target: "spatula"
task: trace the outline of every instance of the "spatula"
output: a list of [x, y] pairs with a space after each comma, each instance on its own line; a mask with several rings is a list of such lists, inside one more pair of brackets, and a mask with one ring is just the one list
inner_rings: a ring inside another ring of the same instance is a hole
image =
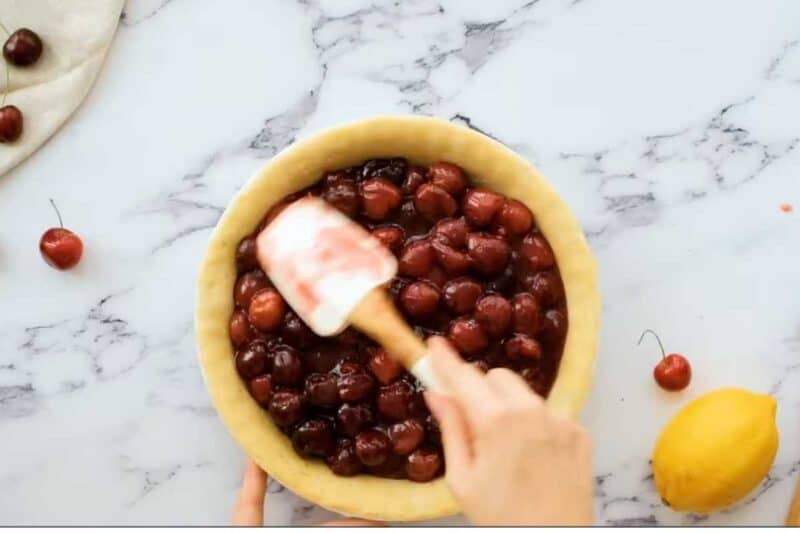
[[397, 272], [397, 263], [393, 255], [362, 227], [321, 200], [311, 197], [306, 197], [287, 206], [257, 237], [257, 250], [259, 262], [276, 287], [302, 320], [319, 336], [333, 336], [351, 324], [380, 344], [390, 356], [402, 364], [427, 388], [436, 388], [425, 346], [397, 311], [384, 287]]

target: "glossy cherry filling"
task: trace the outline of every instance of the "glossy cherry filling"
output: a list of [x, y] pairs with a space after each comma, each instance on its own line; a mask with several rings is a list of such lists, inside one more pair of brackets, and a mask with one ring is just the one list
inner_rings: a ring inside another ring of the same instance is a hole
[[234, 259], [239, 274], [232, 295], [235, 305], [229, 328], [237, 370], [256, 401], [268, 411], [302, 457], [322, 459], [336, 475], [366, 474], [424, 482], [442, 475], [445, 466], [438, 426], [427, 410], [418, 382], [372, 341], [351, 328], [330, 339], [316, 336], [294, 313], [258, 266], [255, 251], [255, 236], [289, 203], [305, 195], [318, 196], [361, 224], [398, 257], [399, 273], [388, 286], [397, 306], [420, 336], [445, 335], [462, 355], [483, 372], [502, 366], [518, 372], [536, 393], [546, 397], [556, 376], [568, 327], [564, 288], [553, 252], [525, 204], [489, 190], [471, 187], [463, 170], [450, 162], [437, 162], [428, 167], [412, 166], [403, 158], [369, 160], [357, 167], [328, 172], [314, 185], [284, 199], [270, 210], [253, 233], [238, 245]]

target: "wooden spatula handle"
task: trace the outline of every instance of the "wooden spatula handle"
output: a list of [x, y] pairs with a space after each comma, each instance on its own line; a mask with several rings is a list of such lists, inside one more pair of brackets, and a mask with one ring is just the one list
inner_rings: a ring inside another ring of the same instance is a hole
[[800, 478], [799, 476], [795, 490], [786, 519], [785, 526], [800, 526]]
[[398, 312], [385, 290], [381, 288], [376, 288], [369, 292], [350, 315], [349, 319], [352, 325], [380, 344], [387, 352], [391, 356], [410, 370], [425, 354], [427, 349], [425, 344], [414, 332]]

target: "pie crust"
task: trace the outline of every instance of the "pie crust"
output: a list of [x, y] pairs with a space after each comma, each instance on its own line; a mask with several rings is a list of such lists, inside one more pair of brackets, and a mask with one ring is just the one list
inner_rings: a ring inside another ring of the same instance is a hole
[[534, 214], [537, 224], [553, 248], [565, 288], [569, 325], [559, 370], [546, 404], [566, 417], [576, 417], [589, 391], [598, 341], [600, 306], [596, 264], [577, 220], [547, 181], [531, 164], [498, 142], [472, 130], [436, 118], [380, 116], [328, 129], [299, 141], [279, 153], [251, 178], [229, 205], [212, 234], [199, 274], [195, 323], [200, 363], [212, 401], [235, 440], [251, 457], [285, 487], [316, 504], [345, 515], [387, 521], [425, 520], [455, 514], [460, 511], [443, 478], [423, 483], [369, 476], [337, 477], [322, 462], [303, 459], [294, 450], [288, 438], [278, 430], [267, 413], [251, 397], [234, 366], [234, 356], [227, 328], [234, 304], [231, 296], [236, 276], [234, 256], [238, 242], [253, 230], [270, 207], [283, 197], [315, 182], [327, 170], [352, 166], [372, 158], [403, 156], [415, 163], [427, 165], [443, 159], [461, 166], [475, 183], [524, 202]]

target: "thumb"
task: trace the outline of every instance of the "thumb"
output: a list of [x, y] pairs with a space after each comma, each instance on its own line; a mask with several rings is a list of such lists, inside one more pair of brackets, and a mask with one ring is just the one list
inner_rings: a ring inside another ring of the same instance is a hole
[[[425, 391], [424, 396], [427, 404], [431, 412], [438, 422], [441, 430], [446, 462], [446, 476], [451, 485], [460, 485], [471, 465], [472, 459], [471, 436], [467, 422], [458, 405], [450, 397], [430, 391]], [[450, 487], [456, 489], [459, 487]]]

